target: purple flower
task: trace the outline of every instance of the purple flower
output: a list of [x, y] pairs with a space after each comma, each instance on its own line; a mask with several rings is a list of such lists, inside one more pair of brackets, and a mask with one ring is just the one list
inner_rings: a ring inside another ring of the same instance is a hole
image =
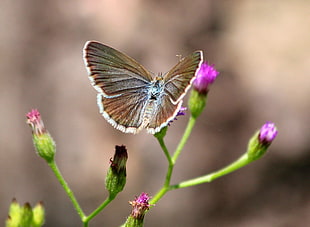
[[41, 116], [38, 110], [37, 109], [33, 109], [26, 115], [27, 119], [27, 124], [31, 127], [32, 131], [32, 139], [38, 155], [45, 159], [49, 163], [53, 161], [56, 150], [56, 146], [54, 141], [44, 126]]
[[133, 208], [132, 209], [131, 216], [136, 219], [141, 219], [143, 220], [145, 212], [150, 208], [150, 206], [149, 202], [148, 202], [150, 198], [147, 193], [144, 193], [144, 192], [139, 195], [141, 196], [135, 197], [137, 198], [133, 201], [128, 202], [131, 204]]
[[214, 82], [216, 78], [219, 74], [219, 72], [214, 68], [214, 64], [210, 65], [209, 66], [208, 62], [203, 62], [198, 70], [196, 77], [196, 78], [193, 83], [193, 85], [194, 89], [203, 94], [207, 94], [209, 90], [209, 86]]
[[259, 138], [260, 143], [265, 144], [269, 144], [274, 140], [278, 133], [277, 128], [276, 128], [274, 123], [270, 122], [266, 122], [261, 128], [259, 134], [258, 138]]
[[41, 135], [47, 132], [45, 128], [39, 112], [37, 109], [33, 109], [26, 115], [27, 119], [27, 124], [29, 124], [32, 130], [32, 133], [36, 135]]

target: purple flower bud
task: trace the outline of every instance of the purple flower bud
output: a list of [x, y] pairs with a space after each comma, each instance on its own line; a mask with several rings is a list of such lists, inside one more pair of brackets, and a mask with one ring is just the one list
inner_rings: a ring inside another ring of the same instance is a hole
[[274, 140], [277, 135], [278, 131], [277, 130], [274, 123], [270, 122], [266, 122], [261, 128], [259, 134], [259, 139], [260, 143], [265, 144], [269, 144]]
[[209, 86], [214, 82], [216, 78], [219, 74], [219, 72], [214, 68], [214, 64], [210, 65], [209, 66], [208, 62], [203, 62], [205, 63], [202, 63], [197, 73], [196, 79], [194, 80], [193, 85], [194, 89], [203, 94], [207, 94], [209, 90]]
[[53, 139], [47, 131], [45, 127], [41, 118], [41, 116], [38, 110], [34, 109], [33, 109], [26, 115], [27, 119], [27, 124], [31, 126], [32, 132], [32, 136], [34, 145], [36, 149], [38, 155], [45, 159], [48, 163], [54, 160], [54, 156], [56, 151], [55, 143]]
[[143, 192], [143, 193], [133, 201], [128, 202], [132, 205], [132, 210], [131, 215], [133, 218], [143, 220], [145, 213], [150, 207], [149, 201], [150, 197], [149, 198], [148, 194]]

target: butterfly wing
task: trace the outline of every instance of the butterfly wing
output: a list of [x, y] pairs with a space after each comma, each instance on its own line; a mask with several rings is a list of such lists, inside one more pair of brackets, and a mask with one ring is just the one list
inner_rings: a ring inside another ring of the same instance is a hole
[[190, 87], [203, 60], [202, 51], [196, 51], [190, 55], [180, 60], [178, 64], [173, 67], [164, 77], [164, 92], [160, 99], [157, 102], [157, 107], [154, 112], [155, 112], [154, 116], [147, 128], [149, 133], [154, 133], [158, 132], [162, 128], [168, 125], [170, 121], [174, 120], [182, 104], [182, 99]]
[[158, 132], [164, 127], [168, 125], [172, 120], [174, 120], [182, 104], [182, 100], [181, 100], [176, 104], [172, 103], [169, 97], [170, 96], [164, 95], [160, 101], [157, 101], [156, 108], [154, 111], [154, 114], [152, 119], [148, 125], [147, 128], [148, 133], [154, 134]]
[[142, 123], [143, 118], [142, 118], [147, 101], [147, 94], [152, 78], [149, 72], [144, 67], [128, 56], [112, 48], [98, 42], [93, 41], [89, 41], [85, 44], [84, 51], [84, 59], [91, 83], [98, 92], [97, 101], [100, 111], [107, 121], [113, 125], [116, 128], [126, 133], [136, 133]]
[[183, 98], [187, 91], [190, 87], [191, 83], [194, 81], [196, 74], [203, 60], [203, 58], [202, 51], [196, 51], [190, 55], [180, 60], [178, 64], [173, 67], [165, 76], [164, 78], [165, 82], [165, 89], [164, 87], [165, 92], [170, 98], [172, 102], [176, 104], [177, 103]]

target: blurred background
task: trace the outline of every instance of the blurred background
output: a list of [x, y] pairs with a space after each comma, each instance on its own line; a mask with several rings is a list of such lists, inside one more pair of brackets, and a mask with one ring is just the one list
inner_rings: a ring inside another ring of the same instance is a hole
[[[31, 131], [26, 122], [25, 114], [33, 108], [38, 108], [49, 131], [57, 143], [57, 164], [87, 215], [93, 210], [108, 196], [103, 183], [115, 145], [126, 145], [129, 154], [127, 184], [124, 190], [104, 211], [91, 221], [91, 226], [120, 226], [132, 210], [128, 202], [144, 191], [154, 196], [163, 183], [167, 166], [167, 161], [155, 138], [144, 131], [138, 135], [124, 134], [114, 129], [99, 113], [96, 103], [96, 92], [90, 85], [82, 58], [82, 48], [87, 40], [97, 40], [125, 52], [154, 73], [167, 72], [178, 60], [177, 54], [187, 55], [198, 49], [204, 50], [205, 59], [214, 64], [220, 74], [209, 94], [207, 107], [198, 122], [175, 168], [171, 183], [176, 183], [214, 171], [230, 163], [243, 153], [252, 134], [267, 121], [274, 121], [280, 133], [264, 157], [248, 166], [211, 183], [170, 192], [146, 215], [145, 226], [189, 227], [196, 226], [310, 226], [310, 116], [310, 45], [309, 14], [310, 2], [305, 0], [245, 1], [182, 0], [178, 1], [143, 0], [80, 0], [72, 1], [50, 0], [43, 1], [1, 0], [0, 7], [0, 183], [0, 223], [5, 222], [9, 205], [14, 196], [19, 203], [44, 201], [46, 212], [46, 226], [82, 226], [79, 218], [67, 196], [45, 162], [35, 154], [31, 138]], [[178, 118], [169, 129], [166, 139], [170, 151], [174, 150], [183, 132], [188, 116]]]

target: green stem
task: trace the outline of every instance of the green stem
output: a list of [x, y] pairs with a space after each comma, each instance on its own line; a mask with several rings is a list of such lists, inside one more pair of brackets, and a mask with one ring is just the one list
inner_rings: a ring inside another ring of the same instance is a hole
[[192, 116], [191, 116], [188, 123], [185, 131], [173, 155], [172, 160], [172, 161], [174, 165], [184, 147], [188, 139], [195, 124], [196, 120], [197, 119]]
[[159, 137], [161, 138], [157, 138], [158, 141], [161, 147], [164, 152], [165, 155], [167, 159], [169, 164], [173, 164], [172, 161], [170, 154], [167, 148], [163, 139], [164, 138]]
[[160, 190], [161, 191], [157, 192], [155, 196], [152, 196], [154, 197], [150, 200], [149, 204], [153, 205], [157, 203], [169, 190], [170, 187], [169, 186], [167, 187], [163, 186]]
[[55, 160], [50, 161], [52, 162], [48, 162], [48, 164], [54, 173], [56, 177], [60, 183], [62, 187], [63, 187], [70, 199], [74, 207], [79, 215], [82, 221], [83, 220], [85, 219], [85, 215], [75, 197], [73, 193], [69, 187], [67, 183], [64, 179], [61, 173], [58, 168], [56, 163]]
[[161, 191], [157, 192], [150, 202], [150, 204], [154, 204], [158, 202], [168, 191], [172, 189], [170, 185], [171, 178], [174, 166], [184, 146], [188, 139], [195, 124], [196, 120], [196, 119], [191, 116], [187, 125], [186, 129], [174, 154], [172, 158], [171, 157], [165, 144], [163, 139], [162, 138], [158, 138], [158, 140], [167, 158], [169, 164], [164, 185], [163, 186], [160, 190]]
[[87, 227], [90, 220], [92, 219], [102, 211], [110, 202], [114, 200], [115, 196], [114, 197], [110, 196], [101, 204], [101, 205], [88, 216], [83, 219], [84, 225], [84, 227]]
[[170, 184], [171, 177], [174, 165], [171, 158], [170, 154], [167, 148], [163, 139], [164, 138], [158, 138], [158, 142], [159, 142], [162, 149], [163, 150], [166, 157], [168, 161], [168, 169], [167, 171], [165, 180], [163, 188], [164, 187], [168, 187]]
[[165, 181], [163, 186], [158, 193], [154, 196], [150, 202], [150, 204], [154, 204], [161, 198], [165, 195], [168, 190], [170, 183], [171, 178], [173, 170], [174, 164], [172, 161], [171, 157], [167, 148], [164, 142], [163, 138], [157, 138], [160, 145], [165, 154], [169, 164], [168, 167], [168, 169], [166, 175]]
[[185, 181], [175, 185], [170, 186], [169, 190], [175, 189], [188, 187], [193, 186], [204, 183], [208, 183], [211, 182], [216, 179], [232, 172], [248, 164], [253, 161], [248, 159], [248, 157], [247, 152], [240, 157], [240, 158], [229, 165], [219, 170], [214, 172], [200, 177]]

